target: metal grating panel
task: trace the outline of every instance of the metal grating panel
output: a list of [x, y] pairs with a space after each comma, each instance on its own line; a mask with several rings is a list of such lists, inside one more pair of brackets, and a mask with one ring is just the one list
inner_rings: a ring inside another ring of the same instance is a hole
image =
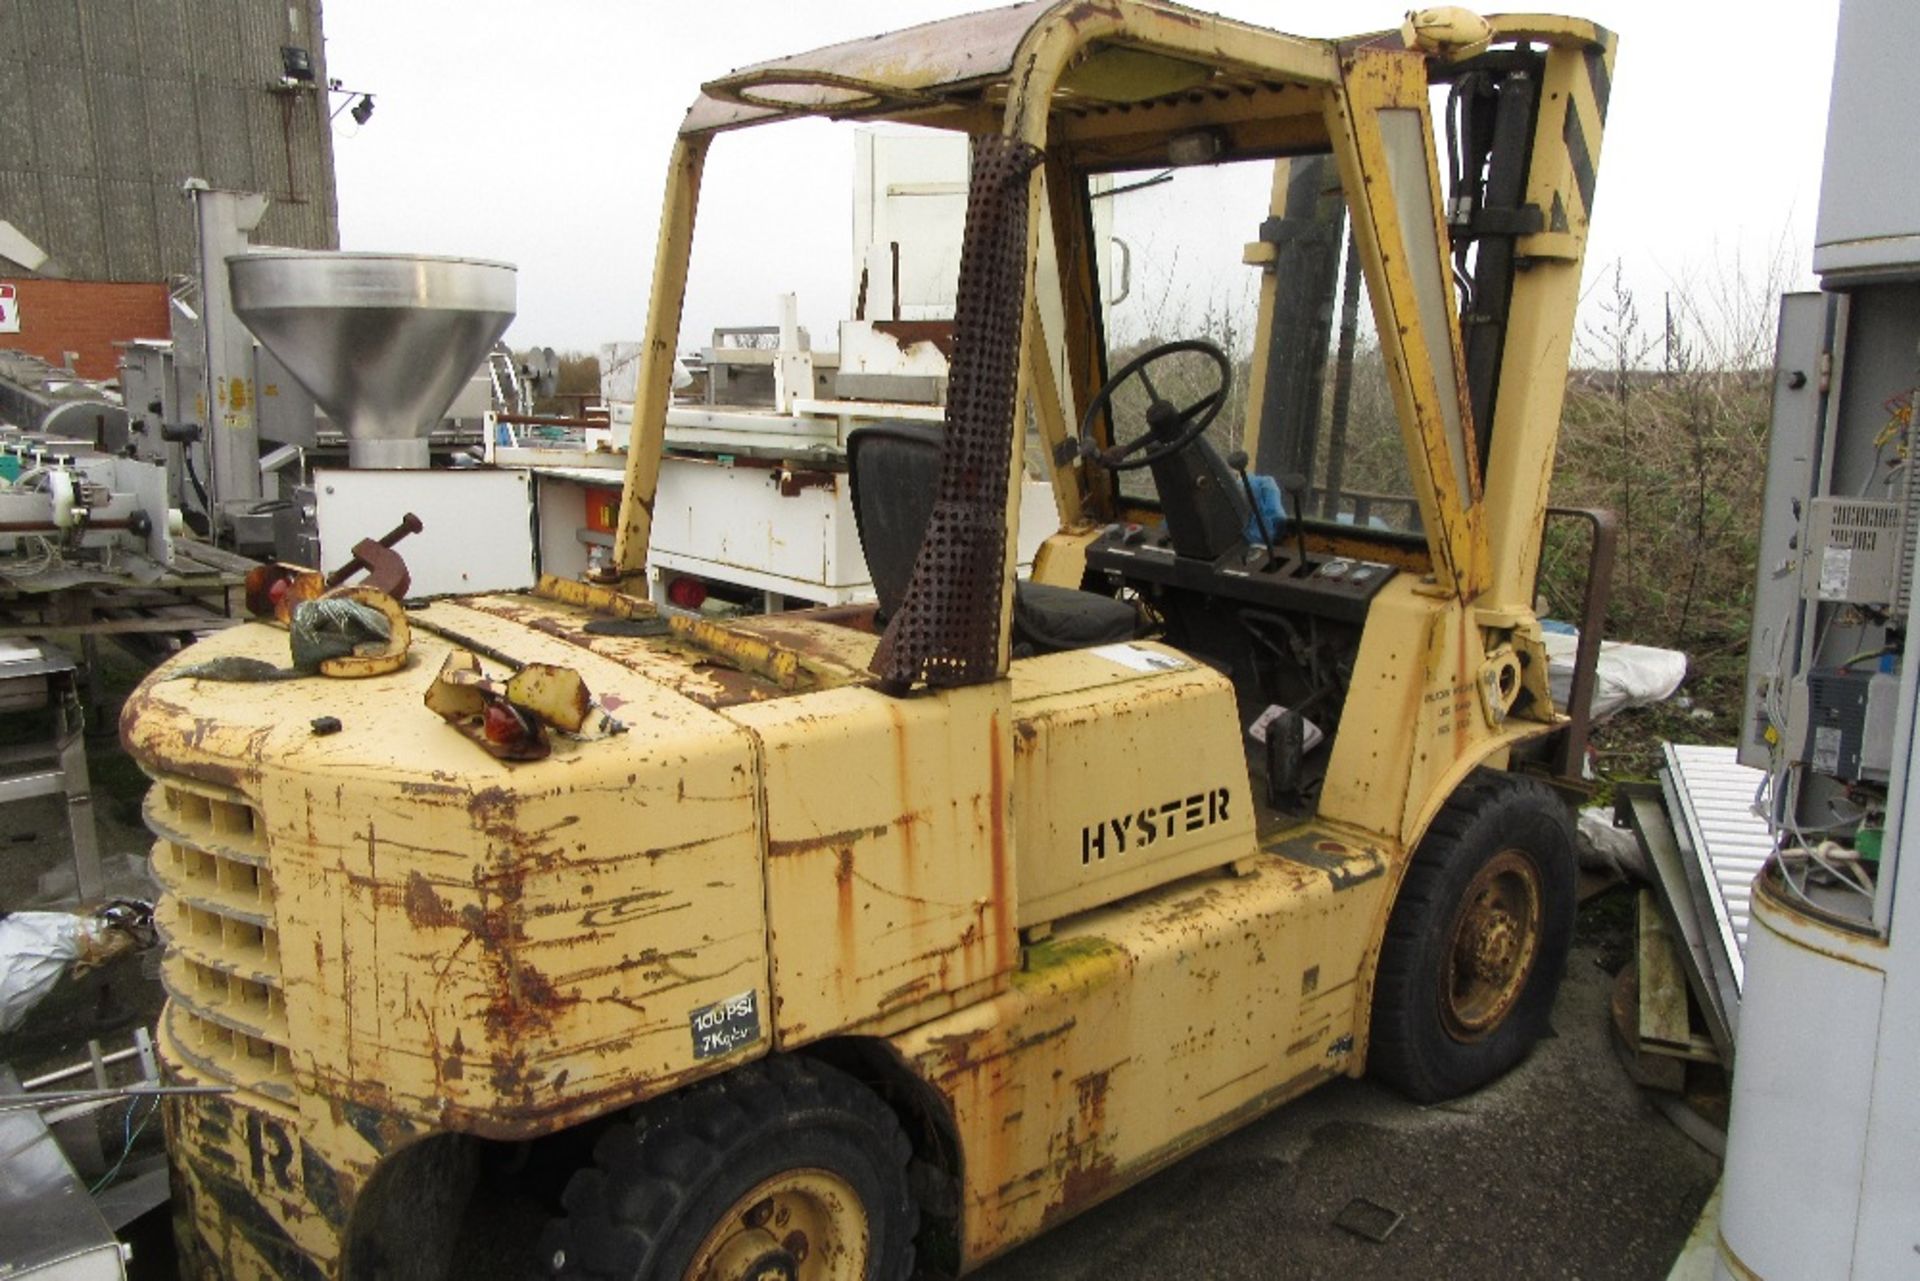
[[938, 492], [903, 603], [890, 620], [870, 666], [886, 687], [904, 689], [916, 682], [947, 688], [991, 680], [997, 675], [1000, 615], [1005, 575], [1006, 508], [1025, 285], [1029, 175], [1043, 157], [1031, 144], [999, 135], [975, 136], [967, 214], [962, 243], [955, 334]]
[[278, 1099], [292, 1098], [292, 1072], [275, 907], [275, 889], [261, 817], [242, 797], [205, 784], [168, 778], [149, 792], [145, 819], [157, 837], [152, 869], [164, 892], [155, 915], [168, 945], [161, 975], [170, 999], [166, 1022], [167, 1036], [199, 1070]]
[[1776, 845], [1768, 823], [1753, 812], [1753, 803], [1765, 772], [1738, 764], [1733, 747], [1666, 744], [1665, 749], [1670, 797], [1677, 802], [1681, 851], [1690, 860], [1689, 876], [1704, 903], [1696, 903], [1703, 917], [1718, 933], [1719, 950], [1738, 988], [1744, 985], [1743, 954], [1747, 935], [1752, 881]]

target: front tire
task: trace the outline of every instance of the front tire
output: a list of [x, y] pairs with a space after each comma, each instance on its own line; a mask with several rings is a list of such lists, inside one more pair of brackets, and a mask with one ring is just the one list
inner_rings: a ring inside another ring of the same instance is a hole
[[1520, 1062], [1545, 1031], [1570, 946], [1576, 895], [1573, 832], [1565, 807], [1551, 788], [1536, 780], [1483, 771], [1463, 783], [1435, 818], [1409, 867], [1390, 918], [1374, 990], [1368, 1072], [1419, 1102], [1453, 1098], [1490, 1082]]
[[905, 1177], [911, 1148], [895, 1117], [877, 1097], [845, 1073], [810, 1060], [779, 1058], [760, 1061], [639, 1107], [600, 1137], [593, 1165], [573, 1175], [562, 1199], [567, 1212], [550, 1224], [541, 1244], [550, 1275], [594, 1281], [898, 1281], [911, 1269], [917, 1214]]

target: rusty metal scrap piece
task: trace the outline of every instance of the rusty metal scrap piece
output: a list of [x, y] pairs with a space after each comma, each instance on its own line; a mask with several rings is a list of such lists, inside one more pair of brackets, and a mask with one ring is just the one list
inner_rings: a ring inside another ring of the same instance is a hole
[[472, 651], [453, 649], [424, 697], [427, 707], [499, 759], [518, 761], [542, 759], [550, 753], [549, 728], [586, 740], [623, 732], [627, 728], [594, 700], [583, 679], [572, 669], [544, 663], [523, 663], [504, 681], [488, 677]]
[[226, 655], [213, 659], [172, 668], [158, 680], [201, 679], [241, 683], [282, 681], [303, 678], [310, 674], [293, 667], [283, 668], [265, 660], [237, 655]]
[[530, 594], [536, 598], [579, 606], [597, 614], [620, 619], [643, 619], [655, 617], [658, 611], [651, 601], [630, 595], [608, 587], [542, 573]]
[[831, 676], [831, 671], [791, 649], [762, 638], [703, 619], [675, 615], [667, 619], [671, 632], [702, 661], [720, 663], [769, 681], [784, 691], [796, 692], [819, 687], [823, 673]]
[[484, 676], [478, 657], [468, 650], [450, 650], [441, 670], [424, 695], [425, 705], [493, 756], [507, 761], [530, 761], [544, 759], [552, 750], [541, 722], [510, 706], [501, 684]]
[[267, 619], [279, 617], [284, 621], [284, 604], [297, 579], [312, 572], [301, 567], [281, 562], [267, 562], [255, 566], [247, 572], [244, 582], [244, 601], [249, 613], [258, 618]]
[[292, 680], [316, 674], [338, 678], [357, 678], [387, 674], [404, 667], [411, 645], [411, 629], [405, 609], [392, 597], [368, 587], [355, 586], [308, 599], [302, 595], [302, 586], [318, 586], [320, 575], [304, 572], [297, 578], [283, 580], [296, 588], [274, 603], [289, 631], [292, 666], [283, 668], [263, 659], [230, 654], [172, 669], [161, 680], [192, 678], [241, 683]]
[[425, 525], [415, 513], [407, 512], [399, 525], [378, 540], [363, 538], [354, 545], [352, 558], [325, 579], [327, 589], [339, 588], [353, 573], [364, 571], [366, 576], [362, 584], [385, 592], [397, 598], [404, 598], [411, 585], [410, 573], [403, 559], [391, 549], [410, 534], [422, 532]]
[[580, 734], [586, 726], [593, 709], [590, 695], [583, 679], [574, 670], [545, 663], [530, 663], [511, 676], [505, 686], [505, 697], [515, 706], [534, 713], [543, 721], [570, 734]]
[[322, 661], [357, 653], [364, 646], [385, 647], [391, 636], [391, 626], [385, 613], [362, 602], [339, 598], [324, 598], [302, 603], [293, 610], [290, 628], [290, 643], [296, 667], [317, 670]]
[[390, 549], [409, 534], [420, 532], [425, 526], [415, 514], [407, 513], [400, 525], [379, 540], [363, 539], [355, 545], [353, 558], [329, 576], [304, 567], [274, 560], [256, 566], [245, 575], [244, 597], [247, 610], [255, 617], [286, 623], [297, 603], [332, 594], [355, 572], [366, 571], [366, 576], [358, 586], [375, 589], [395, 598], [404, 598], [411, 584], [410, 573], [401, 557]]
[[1006, 535], [1005, 507], [1010, 468], [1027, 242], [1028, 176], [1044, 153], [1025, 141], [995, 134], [972, 138], [972, 170], [958, 284], [958, 304], [938, 492], [902, 606], [890, 621], [870, 667], [888, 689], [903, 690], [918, 682], [944, 688], [988, 681], [996, 678]]

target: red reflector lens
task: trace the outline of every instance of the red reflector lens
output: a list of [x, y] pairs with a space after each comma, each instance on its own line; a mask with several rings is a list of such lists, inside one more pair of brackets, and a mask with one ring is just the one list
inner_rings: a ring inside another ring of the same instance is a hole
[[685, 610], [698, 610], [708, 595], [706, 585], [699, 580], [689, 577], [682, 577], [674, 580], [668, 587], [668, 599], [674, 605]]

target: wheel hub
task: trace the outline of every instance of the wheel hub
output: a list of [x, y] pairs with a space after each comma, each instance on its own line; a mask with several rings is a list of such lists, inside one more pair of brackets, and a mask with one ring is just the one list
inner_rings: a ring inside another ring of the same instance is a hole
[[1494, 856], [1477, 873], [1468, 887], [1455, 914], [1439, 992], [1443, 1024], [1454, 1040], [1476, 1041], [1497, 1028], [1511, 1011], [1526, 987], [1539, 946], [1543, 920], [1543, 897], [1539, 876], [1532, 861], [1519, 851], [1509, 849]]
[[786, 1171], [761, 1181], [734, 1204], [708, 1234], [696, 1252], [685, 1276], [700, 1281], [849, 1281], [866, 1276], [869, 1224], [856, 1193], [840, 1176], [828, 1170], [811, 1168]]
[[1508, 912], [1497, 908], [1477, 910], [1464, 930], [1460, 940], [1465, 966], [1478, 981], [1496, 984], [1511, 967], [1522, 940], [1523, 926]]

